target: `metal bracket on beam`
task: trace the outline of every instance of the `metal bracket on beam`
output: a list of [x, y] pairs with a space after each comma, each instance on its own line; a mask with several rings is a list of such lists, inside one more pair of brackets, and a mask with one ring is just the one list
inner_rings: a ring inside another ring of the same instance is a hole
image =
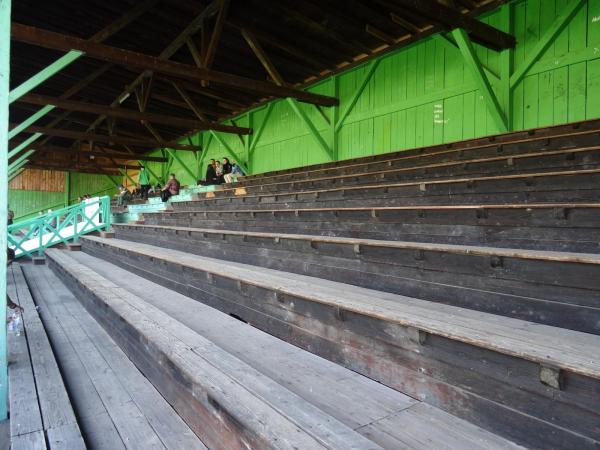
[[426, 342], [428, 338], [429, 334], [425, 331], [412, 327], [407, 327], [407, 333], [409, 340], [415, 343], [420, 345], [424, 345]]

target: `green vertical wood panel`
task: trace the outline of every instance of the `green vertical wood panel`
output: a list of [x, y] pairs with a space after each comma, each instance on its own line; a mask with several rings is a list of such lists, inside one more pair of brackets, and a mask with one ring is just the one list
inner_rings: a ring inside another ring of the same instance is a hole
[[586, 114], [587, 118], [594, 118], [600, 116], [600, 59], [596, 59], [588, 63], [587, 72]]
[[586, 17], [584, 10], [577, 15], [582, 17], [576, 17], [573, 22], [579, 25], [582, 21], [585, 25], [580, 28], [584, 30], [588, 28], [587, 39], [587, 46], [594, 46], [600, 44], [600, 21], [596, 18], [600, 17], [600, 0], [588, 0], [588, 13]]
[[[432, 37], [383, 57], [336, 135], [337, 157], [343, 159], [481, 136], [498, 132], [497, 125], [490, 115], [483, 96], [477, 89], [458, 49], [448, 42]], [[600, 117], [594, 96], [598, 94], [598, 53], [593, 50], [600, 42], [600, 21], [593, 19], [600, 16], [600, 0], [588, 0], [571, 21], [557, 36], [545, 52], [512, 89], [512, 126], [515, 130], [590, 118]], [[285, 100], [276, 100], [267, 121], [267, 107], [262, 107], [251, 112], [254, 131], [261, 129], [249, 162], [248, 146], [235, 135], [220, 134], [223, 142], [251, 167], [254, 173], [327, 161], [327, 157], [304, 123]], [[562, 12], [573, 0], [520, 0], [512, 3], [512, 23], [508, 22], [510, 15], [495, 11], [479, 19], [503, 30], [512, 29], [517, 40], [513, 56], [515, 70], [524, 65], [529, 55]], [[331, 95], [336, 87], [340, 104], [337, 115], [348, 107], [369, 68], [369, 64], [363, 64], [321, 82], [309, 89], [314, 92]], [[298, 107], [312, 123], [329, 147], [335, 147], [332, 126], [313, 105], [298, 103]], [[474, 51], [487, 70], [499, 76], [506, 73], [506, 60], [497, 52], [474, 44]], [[203, 176], [207, 160], [227, 156], [222, 144], [212, 138], [204, 154], [205, 158], [199, 171]], [[490, 83], [502, 106], [507, 104], [505, 84], [490, 75]], [[185, 183], [194, 181], [176, 161], [172, 167]], [[185, 164], [197, 164], [196, 160], [185, 152], [178, 152]], [[249, 114], [236, 118], [236, 124], [246, 127], [249, 123]], [[322, 108], [328, 118], [335, 117], [332, 108]]]
[[568, 67], [569, 72], [568, 77], [569, 82], [568, 87], [568, 122], [584, 120], [586, 117], [587, 69], [587, 63], [583, 62], [578, 64], [574, 64]]

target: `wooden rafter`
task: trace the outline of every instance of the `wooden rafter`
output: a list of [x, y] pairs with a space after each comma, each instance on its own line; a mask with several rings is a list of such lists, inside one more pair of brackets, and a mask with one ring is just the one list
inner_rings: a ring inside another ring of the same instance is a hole
[[147, 55], [101, 44], [92, 43], [75, 37], [16, 23], [12, 23], [11, 36], [13, 40], [58, 50], [74, 49], [85, 52], [87, 56], [106, 61], [130, 67], [134, 67], [196, 81], [207, 80], [215, 84], [277, 97], [292, 97], [301, 101], [326, 106], [334, 106], [340, 103], [338, 99], [291, 88], [275, 85], [271, 83], [213, 70], [198, 68], [185, 64], [168, 61]]
[[101, 114], [126, 120], [145, 121], [188, 129], [215, 129], [222, 132], [240, 134], [248, 134], [252, 131], [247, 128], [227, 126], [215, 122], [201, 121], [179, 117], [169, 116], [151, 113], [144, 113], [131, 110], [112, 108], [107, 106], [68, 100], [34, 94], [27, 94], [18, 101], [26, 103], [40, 105], [46, 105], [50, 104], [63, 109], [84, 112]]
[[72, 148], [73, 147], [67, 147], [52, 145], [46, 145], [44, 146], [34, 146], [38, 152], [48, 154], [56, 153], [79, 154], [87, 156], [102, 157], [111, 157], [116, 159], [135, 160], [142, 160], [152, 162], [167, 162], [166, 158], [160, 157], [140, 155], [140, 154], [120, 152], [116, 150], [102, 147], [102, 151], [84, 151]]
[[[155, 140], [134, 138], [119, 136], [113, 136], [97, 134], [61, 129], [34, 126], [30, 126], [24, 131], [31, 133], [40, 133], [48, 135], [70, 139], [86, 141], [103, 142], [109, 143], [130, 145], [149, 148], [166, 147], [181, 150], [185, 150], [194, 151], [199, 149], [192, 146], [170, 142], [156, 142]], [[32, 148], [31, 144], [25, 148]]]
[[516, 44], [515, 38], [511, 35], [462, 13], [455, 9], [444, 5], [434, 0], [396, 0], [388, 2], [399, 7], [413, 12], [421, 16], [427, 17], [435, 22], [443, 25], [446, 29], [450, 30], [456, 28], [463, 28], [475, 42], [495, 50], [502, 50], [508, 48], [513, 48]]
[[220, 0], [219, 10], [209, 43], [206, 49], [206, 53], [204, 54], [203, 65], [204, 68], [210, 69], [212, 66], [223, 28], [229, 6], [230, 0]]

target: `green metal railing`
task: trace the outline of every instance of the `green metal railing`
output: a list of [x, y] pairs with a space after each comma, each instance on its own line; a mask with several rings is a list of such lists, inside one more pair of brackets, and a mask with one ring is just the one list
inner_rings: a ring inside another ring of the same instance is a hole
[[14, 249], [16, 257], [37, 255], [42, 256], [45, 248], [62, 243], [77, 242], [79, 236], [95, 231], [108, 231], [110, 227], [110, 197], [105, 196], [86, 200], [76, 205], [59, 209], [43, 215], [13, 224], [8, 227], [8, 246]]

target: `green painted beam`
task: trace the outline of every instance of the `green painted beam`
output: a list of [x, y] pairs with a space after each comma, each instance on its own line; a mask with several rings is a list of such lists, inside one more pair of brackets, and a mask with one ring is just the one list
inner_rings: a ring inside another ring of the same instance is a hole
[[27, 147], [42, 136], [42, 134], [40, 133], [35, 133], [16, 147], [8, 152], [8, 159], [10, 159], [17, 155], [20, 151]]
[[554, 41], [554, 39], [569, 23], [586, 1], [587, 0], [572, 0], [569, 4], [564, 6], [559, 16], [557, 16], [553, 23], [543, 35], [535, 46], [526, 57], [526, 59], [515, 72], [511, 77], [511, 88], [518, 84], [527, 73], [532, 66], [536, 63], [543, 54]]
[[[505, 113], [507, 127], [508, 131], [512, 130], [514, 125], [513, 120], [514, 116], [513, 111], [513, 99], [511, 81], [511, 77], [514, 67], [514, 49], [509, 48], [501, 51], [499, 60], [500, 64], [500, 90], [502, 98], [502, 106]], [[512, 2], [501, 6], [499, 13], [504, 31], [512, 35], [514, 34], [514, 10]]]
[[7, 214], [8, 202], [7, 193], [8, 175], [7, 171], [8, 159], [5, 155], [8, 150], [9, 97], [10, 58], [11, 0], [0, 0], [0, 150], [2, 154], [0, 158], [0, 250], [0, 269], [0, 318], [0, 420], [6, 419], [8, 414], [7, 407], [8, 403], [7, 344], [6, 312], [7, 308], [6, 297], [6, 289], [7, 273], [6, 269], [7, 257], [6, 253], [7, 243]]
[[173, 158], [173, 159], [177, 161], [180, 165], [192, 179], [193, 181], [197, 181], [197, 179], [194, 174], [181, 159], [177, 154], [176, 151], [171, 150], [167, 148], [167, 152], [169, 152]]
[[164, 182], [162, 178], [157, 175], [156, 174], [143, 160], [138, 160], [139, 164], [144, 166], [147, 171], [149, 172], [150, 176], [153, 176], [156, 180], [162, 184], [164, 184]]
[[8, 138], [11, 139], [17, 135], [25, 129], [47, 114], [56, 107], [52, 105], [46, 105], [38, 111], [22, 122], [20, 124], [9, 131]]
[[83, 52], [71, 50], [51, 64], [12, 90], [9, 95], [9, 104], [17, 100], [69, 65], [83, 55]]
[[119, 183], [115, 182], [113, 178], [110, 176], [105, 174], [104, 176], [116, 187], [119, 187]]
[[9, 175], [8, 180], [9, 183], [15, 178], [22, 173], [25, 169], [22, 167], [18, 169], [13, 173]]
[[269, 102], [266, 108], [267, 110], [265, 115], [256, 133], [251, 135], [251, 140], [248, 152], [249, 158], [250, 160], [252, 155], [257, 144], [261, 137], [267, 123], [268, 123], [271, 113], [273, 109], [274, 102]]
[[25, 160], [32, 154], [36, 151], [32, 149], [30, 149], [17, 158], [17, 159], [8, 165], [8, 170], [9, 172], [13, 171], [16, 166], [20, 163]]
[[237, 165], [241, 167], [244, 172], [244, 173], [248, 173], [248, 170], [245, 162], [242, 162], [241, 158], [236, 154], [226, 142], [222, 140], [220, 136], [215, 132], [211, 129], [210, 132], [215, 139], [216, 140], [223, 146], [232, 158], [236, 161]]
[[120, 168], [119, 169], [119, 170], [122, 174], [124, 176], [135, 186], [137, 186], [137, 181], [132, 178], [127, 172], [127, 170]]
[[24, 167], [29, 161], [28, 159], [24, 159], [17, 164], [11, 169], [8, 171], [8, 175], [11, 176], [23, 169], [24, 169]]
[[[433, 37], [445, 45], [448, 48], [453, 50], [460, 51], [457, 44], [454, 40], [444, 33], [439, 33]], [[496, 81], [500, 81], [501, 77], [486, 65], [482, 63], [482, 67], [483, 67], [488, 77], [492, 77]]]
[[499, 102], [480, 63], [479, 59], [466, 32], [461, 28], [453, 30], [452, 34], [460, 50], [467, 68], [471, 73], [474, 80], [477, 84], [486, 102], [488, 110], [497, 127], [500, 132], [507, 131], [507, 122]]
[[369, 62], [368, 68], [355, 92], [354, 93], [348, 105], [344, 111], [340, 116], [339, 119], [335, 125], [335, 131], [338, 132], [343, 125], [346, 119], [354, 107], [359, 98], [370, 80], [373, 74], [377, 68], [382, 58], [378, 58]]
[[287, 102], [295, 113], [304, 123], [313, 138], [321, 148], [325, 152], [329, 158], [333, 160], [333, 154], [331, 149], [320, 133], [314, 125], [310, 119], [305, 113], [298, 105], [295, 99], [287, 98]]

